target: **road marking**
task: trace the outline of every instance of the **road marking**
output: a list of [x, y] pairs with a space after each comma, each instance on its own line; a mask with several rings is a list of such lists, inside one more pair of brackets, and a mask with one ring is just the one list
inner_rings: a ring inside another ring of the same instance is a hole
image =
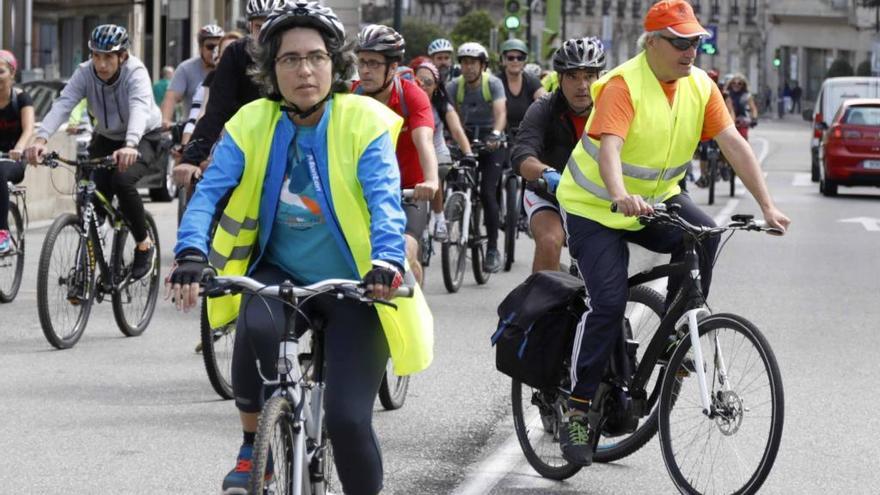
[[812, 183], [811, 173], [795, 173], [792, 182], [792, 186], [797, 187], [813, 187], [813, 181]]
[[761, 151], [755, 153], [757, 160], [759, 164], [763, 164], [769, 152], [770, 147], [769, 142], [766, 138], [755, 137], [750, 140], [752, 144], [753, 150], [755, 149], [757, 144], [761, 143]]
[[868, 231], [880, 231], [880, 219], [876, 218], [866, 217], [856, 217], [852, 218], [838, 220], [838, 222], [849, 223], [859, 223]]

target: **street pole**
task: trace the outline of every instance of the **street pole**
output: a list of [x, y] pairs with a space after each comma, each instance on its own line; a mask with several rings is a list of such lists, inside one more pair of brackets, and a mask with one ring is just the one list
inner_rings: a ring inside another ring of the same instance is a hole
[[[530, 0], [525, 2], [527, 10], [526, 15], [526, 41], [527, 45], [532, 52], [535, 53], [535, 44], [532, 39], [532, 3]], [[537, 60], [540, 60], [540, 56], [534, 58]], [[0, 0], [1, 4], [3, 0]]]
[[402, 0], [394, 0], [394, 6], [393, 17], [394, 29], [399, 32], [401, 31], [402, 21]]

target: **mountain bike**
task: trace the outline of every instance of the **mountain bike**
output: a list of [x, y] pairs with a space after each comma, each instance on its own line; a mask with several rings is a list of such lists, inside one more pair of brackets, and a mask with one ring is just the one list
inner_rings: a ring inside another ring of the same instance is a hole
[[[685, 232], [686, 257], [683, 261], [658, 266], [630, 277], [630, 302], [640, 301], [639, 315], [628, 309], [621, 328], [620, 338], [588, 414], [600, 434], [593, 438], [596, 462], [609, 462], [637, 452], [659, 429], [662, 457], [676, 488], [683, 493], [756, 493], [770, 473], [781, 441], [784, 413], [784, 393], [778, 364], [767, 340], [754, 325], [738, 314], [711, 314], [699, 284], [699, 244], [707, 238], [741, 230], [780, 233], [747, 215], [733, 215], [730, 225], [711, 228], [693, 226], [677, 215], [677, 205], [656, 205], [654, 215], [639, 217], [642, 223], [667, 225]], [[569, 377], [570, 362], [560, 363], [560, 384], [554, 389], [536, 390], [514, 381], [512, 387], [514, 421], [517, 437], [529, 463], [542, 476], [560, 480], [575, 475], [582, 467], [566, 462], [560, 454], [558, 434], [571, 388]], [[648, 291], [642, 284], [678, 273], [686, 277], [664, 314], [660, 295]]]
[[[464, 162], [459, 158], [452, 164], [446, 179], [447, 190], [445, 194], [444, 214], [447, 221], [448, 239], [441, 244], [441, 257], [444, 285], [449, 293], [454, 293], [459, 290], [463, 280], [469, 250], [474, 277], [477, 283], [482, 285], [487, 283], [491, 274], [483, 268], [488, 239], [485, 227], [482, 222], [482, 206], [479, 196], [479, 166], [477, 162], [470, 163]], [[485, 144], [474, 140], [471, 145], [474, 153], [485, 148]]]
[[[8, 218], [10, 250], [0, 256], [0, 303], [8, 303], [13, 301], [17, 295], [22, 281], [24, 265], [25, 247], [25, 233], [28, 222], [28, 217], [25, 186], [15, 185], [10, 182], [6, 184], [10, 195]], [[0, 153], [0, 167], [17, 163], [10, 159], [6, 153]]]
[[[73, 160], [63, 158], [53, 152], [46, 155], [43, 164], [54, 168], [64, 164], [76, 167], [76, 213], [65, 213], [56, 218], [48, 230], [40, 254], [37, 277], [37, 302], [39, 318], [44, 335], [53, 346], [59, 349], [69, 348], [77, 343], [84, 331], [94, 302], [102, 302], [105, 296], [110, 296], [115, 320], [120, 331], [127, 336], [138, 336], [146, 330], [154, 312], [159, 289], [160, 253], [158, 232], [151, 213], [144, 211], [148, 234], [154, 246], [151, 268], [145, 276], [137, 280], [130, 278], [135, 243], [129, 222], [116, 207], [98, 190], [94, 181], [95, 171], [116, 169], [112, 157], [90, 159], [83, 157]], [[109, 263], [104, 254], [106, 234], [111, 228], [113, 232]], [[110, 223], [109, 229], [105, 227], [105, 221]]]
[[[264, 387], [274, 390], [262, 409], [255, 441], [249, 493], [278, 495], [291, 493], [323, 495], [330, 491], [332, 480], [332, 453], [323, 416], [324, 372], [324, 329], [309, 322], [309, 332], [302, 332], [296, 328], [296, 319], [289, 316], [294, 312], [285, 311], [285, 332], [280, 341], [277, 366], [278, 378], [272, 381], [263, 376]], [[299, 308], [306, 298], [319, 294], [359, 301], [368, 304], [394, 304], [366, 296], [359, 280], [332, 279], [299, 288], [288, 282], [272, 286], [266, 286], [248, 277], [207, 277], [204, 283], [204, 294], [208, 297], [239, 293], [277, 299], [294, 308]], [[400, 287], [396, 296], [410, 297], [413, 291], [413, 287]]]

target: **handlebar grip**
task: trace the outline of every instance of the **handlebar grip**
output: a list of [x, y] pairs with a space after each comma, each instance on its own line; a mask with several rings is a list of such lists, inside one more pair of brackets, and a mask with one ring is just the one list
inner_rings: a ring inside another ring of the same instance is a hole
[[618, 205], [616, 202], [612, 202], [610, 208], [611, 212], [616, 213], [617, 213], [618, 209]]
[[396, 290], [394, 297], [402, 297], [409, 298], [413, 297], [415, 291], [413, 286], [399, 286]]

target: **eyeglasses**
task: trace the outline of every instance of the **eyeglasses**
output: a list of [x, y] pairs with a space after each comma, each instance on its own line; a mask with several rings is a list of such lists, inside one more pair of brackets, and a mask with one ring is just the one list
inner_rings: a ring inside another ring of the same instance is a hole
[[388, 64], [386, 62], [375, 60], [370, 60], [358, 59], [356, 64], [359, 70], [360, 69], [366, 68], [370, 70], [375, 70]]
[[304, 56], [300, 56], [295, 54], [286, 54], [276, 58], [275, 61], [278, 67], [285, 70], [294, 70], [299, 69], [304, 61], [306, 61], [311, 69], [317, 69], [323, 67], [329, 62], [331, 58], [329, 54], [325, 52], [314, 52]]
[[680, 51], [685, 51], [691, 48], [695, 48], [699, 45], [701, 41], [701, 37], [689, 38], [678, 37], [674, 38], [670, 38], [663, 36], [659, 36], [671, 44], [675, 48]]
[[218, 44], [205, 44], [204, 47], [206, 49], [212, 51], [218, 47]]
[[507, 54], [506, 59], [508, 62], [519, 61], [521, 62], [526, 60], [526, 56], [524, 55], [508, 55]]
[[430, 87], [435, 85], [433, 78], [419, 78], [419, 81], [422, 87]]

